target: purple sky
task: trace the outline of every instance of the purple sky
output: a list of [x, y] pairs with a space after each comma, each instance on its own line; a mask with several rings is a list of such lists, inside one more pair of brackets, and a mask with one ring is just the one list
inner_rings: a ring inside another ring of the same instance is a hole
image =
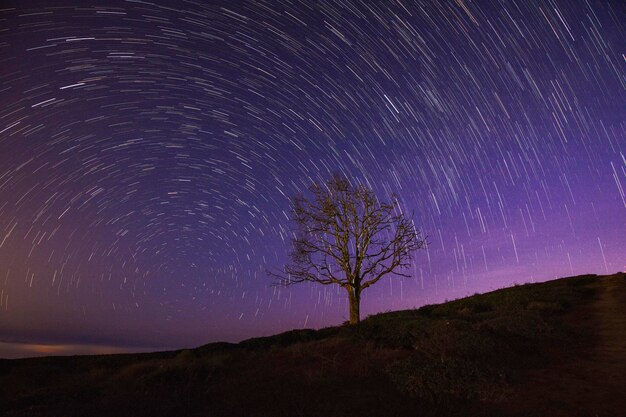
[[289, 197], [337, 170], [370, 187], [383, 199], [395, 192], [429, 239], [429, 249], [416, 255], [411, 279], [388, 279], [363, 292], [362, 315], [432, 303], [520, 283], [588, 273], [612, 273], [626, 269], [626, 77], [624, 56], [626, 11], [620, 1], [445, 1], [341, 2], [257, 1], [253, 2], [129, 1], [77, 1], [4, 3], [0, 12], [0, 337], [0, 357], [191, 347], [218, 340], [234, 341], [296, 328], [337, 325], [349, 318], [344, 289], [309, 285], [274, 289], [264, 270], [282, 266], [289, 248]]

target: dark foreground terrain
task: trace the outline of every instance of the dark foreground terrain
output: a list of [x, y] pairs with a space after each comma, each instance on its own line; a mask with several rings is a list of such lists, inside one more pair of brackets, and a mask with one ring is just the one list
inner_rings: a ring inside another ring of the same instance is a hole
[[238, 344], [214, 343], [193, 350], [148, 354], [42, 358], [0, 361], [0, 416], [17, 416], [329, 416], [621, 416], [626, 412], [626, 273], [609, 276], [580, 276], [536, 284], [519, 286], [441, 304], [369, 317], [357, 326], [345, 326], [318, 330], [297, 330], [270, 337], [253, 339]]

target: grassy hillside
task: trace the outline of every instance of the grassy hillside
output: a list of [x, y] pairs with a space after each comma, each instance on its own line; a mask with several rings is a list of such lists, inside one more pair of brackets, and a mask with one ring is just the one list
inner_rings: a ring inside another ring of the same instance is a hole
[[0, 416], [337, 416], [488, 416], [576, 416], [619, 416], [626, 406], [622, 389], [626, 384], [626, 274], [601, 277], [589, 275], [513, 287], [437, 305], [371, 316], [358, 325], [312, 330], [295, 330], [270, 337], [251, 339], [238, 344], [214, 343], [193, 350], [148, 354], [41, 358], [0, 361]]

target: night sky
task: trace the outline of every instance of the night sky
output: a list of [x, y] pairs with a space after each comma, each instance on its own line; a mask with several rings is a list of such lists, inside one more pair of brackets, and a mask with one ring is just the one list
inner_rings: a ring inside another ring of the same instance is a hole
[[624, 58], [626, 9], [621, 1], [568, 0], [508, 1], [223, 1], [61, 1], [3, 1], [0, 9], [0, 342], [0, 356], [78, 352], [86, 344], [92, 352], [191, 347], [218, 340], [234, 341], [296, 328], [334, 326], [348, 319], [346, 292], [337, 286], [272, 287], [265, 270], [279, 268], [288, 259], [290, 197], [337, 171], [371, 188], [383, 199], [395, 192], [428, 238], [430, 247], [416, 255], [410, 278], [385, 280], [363, 292], [362, 315], [413, 307], [521, 283], [587, 273], [605, 274], [624, 270], [626, 263], [626, 71]]

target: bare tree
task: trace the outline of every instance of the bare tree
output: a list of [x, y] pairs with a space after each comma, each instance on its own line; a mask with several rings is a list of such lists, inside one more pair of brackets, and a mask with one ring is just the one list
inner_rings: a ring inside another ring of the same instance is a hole
[[410, 265], [413, 251], [426, 247], [426, 241], [415, 227], [411, 218], [404, 215], [394, 195], [390, 203], [381, 203], [371, 190], [362, 185], [354, 186], [344, 177], [336, 174], [324, 184], [314, 183], [310, 188], [312, 199], [300, 194], [292, 199], [292, 222], [296, 225], [291, 243], [290, 262], [279, 273], [268, 272], [280, 285], [290, 285], [303, 282], [312, 282], [325, 285], [336, 284], [346, 289], [348, 294], [351, 324], [358, 323], [360, 319], [360, 303], [362, 291], [374, 284], [387, 275], [408, 277], [401, 271]]

